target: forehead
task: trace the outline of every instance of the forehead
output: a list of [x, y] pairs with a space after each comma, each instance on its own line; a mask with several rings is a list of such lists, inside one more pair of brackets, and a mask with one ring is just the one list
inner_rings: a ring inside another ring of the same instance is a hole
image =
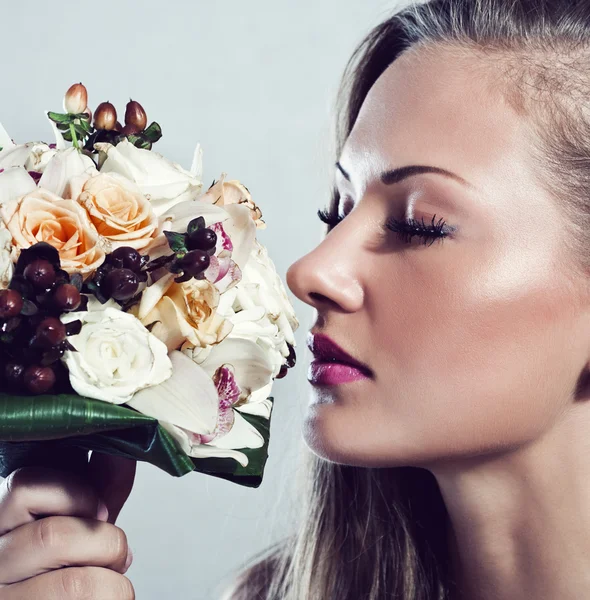
[[441, 48], [434, 51], [421, 49], [414, 53], [405, 54], [388, 67], [371, 89], [365, 100], [353, 129], [344, 146], [340, 161], [353, 179], [366, 179], [388, 169], [412, 164], [437, 166], [453, 171], [474, 183], [485, 184], [485, 179], [493, 175], [494, 168], [506, 170], [511, 161], [513, 167], [527, 161], [527, 121], [510, 106], [494, 81], [497, 76], [493, 62], [484, 63], [477, 55], [462, 54]]

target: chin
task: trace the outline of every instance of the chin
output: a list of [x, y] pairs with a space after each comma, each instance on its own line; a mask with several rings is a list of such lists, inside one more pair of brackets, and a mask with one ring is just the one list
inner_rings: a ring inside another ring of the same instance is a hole
[[319, 401], [309, 404], [302, 426], [302, 432], [305, 444], [316, 456], [329, 462], [356, 467], [377, 468], [412, 467], [429, 468], [465, 459], [471, 455], [474, 449], [458, 447], [455, 442], [446, 438], [432, 439], [427, 443], [422, 435], [418, 438], [410, 434], [411, 427], [371, 427], [369, 431], [363, 430], [361, 424], [367, 425], [367, 421], [359, 420], [358, 411], [337, 401], [330, 401], [327, 396]]
[[304, 441], [308, 448], [321, 459], [338, 464], [361, 467], [381, 467], [404, 466], [403, 461], [398, 462], [390, 456], [385, 457], [375, 451], [365, 433], [358, 430], [358, 419], [351, 419], [337, 403], [327, 402], [310, 404], [303, 423], [302, 430]]

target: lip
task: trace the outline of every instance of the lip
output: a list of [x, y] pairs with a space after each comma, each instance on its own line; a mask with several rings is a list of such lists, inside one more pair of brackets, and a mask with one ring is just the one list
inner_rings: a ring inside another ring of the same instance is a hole
[[337, 385], [369, 378], [373, 375], [368, 367], [354, 358], [339, 346], [330, 338], [326, 335], [310, 332], [306, 343], [316, 359], [311, 362], [308, 374], [308, 380], [314, 385]]

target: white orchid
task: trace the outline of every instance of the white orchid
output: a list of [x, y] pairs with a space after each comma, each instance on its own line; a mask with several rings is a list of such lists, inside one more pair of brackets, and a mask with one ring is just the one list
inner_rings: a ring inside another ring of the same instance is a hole
[[47, 165], [41, 178], [38, 185], [43, 188], [65, 199], [75, 199], [76, 192], [72, 190], [72, 186], [80, 176], [90, 177], [97, 174], [98, 172], [94, 163], [89, 157], [83, 154], [77, 149], [72, 147], [61, 151], [54, 155]]
[[216, 457], [232, 457], [246, 467], [249, 460], [245, 454], [236, 450], [244, 448], [261, 448], [264, 444], [264, 438], [240, 413], [233, 405], [239, 401], [240, 391], [236, 383], [236, 374], [227, 367], [220, 367], [212, 380], [211, 374], [180, 352], [174, 350], [170, 355], [173, 366], [172, 376], [160, 386], [145, 389], [137, 393], [127, 404], [142, 413], [157, 419], [160, 423], [175, 439], [186, 454], [195, 458]]

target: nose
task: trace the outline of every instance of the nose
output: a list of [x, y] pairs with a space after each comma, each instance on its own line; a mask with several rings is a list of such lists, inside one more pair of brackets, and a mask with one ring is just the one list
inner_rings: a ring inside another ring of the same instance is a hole
[[287, 284], [294, 295], [304, 302], [319, 310], [329, 308], [347, 312], [357, 312], [363, 304], [364, 292], [361, 282], [361, 249], [350, 243], [350, 236], [344, 236], [344, 223], [336, 228], [313, 250], [295, 262], [288, 270], [286, 276]]

